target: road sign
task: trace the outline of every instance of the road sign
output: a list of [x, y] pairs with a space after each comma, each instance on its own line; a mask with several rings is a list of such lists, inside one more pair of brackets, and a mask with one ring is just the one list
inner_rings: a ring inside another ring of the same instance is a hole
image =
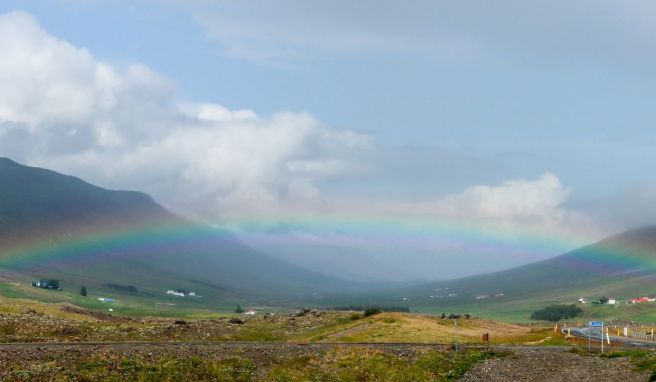
[[602, 321], [591, 321], [590, 323], [589, 321], [589, 326], [592, 327], [602, 327], [604, 326]]

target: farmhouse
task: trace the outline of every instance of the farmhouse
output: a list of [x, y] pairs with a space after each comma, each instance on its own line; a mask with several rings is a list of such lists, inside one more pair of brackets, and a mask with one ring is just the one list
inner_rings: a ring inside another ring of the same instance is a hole
[[631, 304], [647, 302], [652, 302], [656, 300], [654, 298], [646, 297], [640, 297], [638, 298], [630, 299], [626, 302]]
[[41, 279], [37, 280], [33, 280], [30, 284], [34, 287], [45, 289], [54, 290], [61, 290], [59, 283], [59, 280], [47, 279]]
[[167, 289], [166, 294], [176, 296], [183, 297], [187, 296], [196, 297], [196, 293], [182, 289], [178, 289], [174, 290], [168, 290]]

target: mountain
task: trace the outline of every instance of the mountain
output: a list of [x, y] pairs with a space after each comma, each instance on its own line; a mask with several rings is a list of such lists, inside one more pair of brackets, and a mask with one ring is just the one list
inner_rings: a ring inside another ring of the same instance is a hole
[[[512, 302], [574, 302], [580, 297], [596, 298], [607, 296], [622, 299], [645, 295], [656, 296], [656, 225], [628, 231], [608, 238], [599, 242], [550, 259], [503, 271], [443, 282], [429, 283], [404, 289], [394, 293], [395, 298], [408, 297], [414, 306], [439, 307], [479, 304], [504, 304]], [[489, 296], [478, 300], [475, 296]]]
[[145, 293], [161, 296], [165, 290], [180, 288], [197, 291], [203, 294], [207, 302], [235, 299], [264, 302], [277, 302], [311, 298], [334, 292], [357, 288], [357, 284], [296, 267], [262, 254], [243, 244], [228, 232], [185, 220], [167, 211], [145, 193], [107, 190], [75, 178], [44, 169], [24, 166], [5, 158], [0, 158], [0, 275], [9, 278], [60, 278], [64, 288], [75, 289], [82, 285], [103, 289], [132, 286]]

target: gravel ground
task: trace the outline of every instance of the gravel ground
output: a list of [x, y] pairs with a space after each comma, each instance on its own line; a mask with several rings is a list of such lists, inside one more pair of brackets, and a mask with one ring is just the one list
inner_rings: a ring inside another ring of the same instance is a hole
[[[65, 370], [71, 368], [81, 356], [97, 355], [110, 359], [139, 357], [147, 361], [155, 360], [167, 355], [185, 358], [192, 356], [214, 359], [220, 359], [238, 355], [251, 359], [257, 363], [262, 371], [266, 370], [277, 357], [296, 357], [311, 354], [321, 354], [336, 346], [374, 348], [400, 356], [412, 358], [415, 352], [438, 347], [404, 344], [371, 345], [297, 344], [273, 343], [234, 343], [212, 344], [175, 343], [165, 344], [61, 344], [0, 344], [0, 381], [9, 375], [10, 370], [39, 368], [48, 365], [56, 370]], [[649, 374], [637, 372], [628, 358], [602, 358], [594, 356], [581, 356], [562, 349], [536, 348], [520, 348], [511, 350], [511, 355], [487, 360], [475, 366], [460, 381], [556, 381], [560, 382], [577, 381], [649, 381]], [[264, 374], [258, 374], [255, 379], [264, 380]]]
[[602, 358], [594, 356], [582, 356], [566, 351], [559, 351], [539, 349], [523, 349], [515, 350], [513, 355], [507, 357], [487, 360], [475, 366], [463, 377], [460, 381], [487, 381], [491, 382], [526, 381], [556, 382], [583, 381], [649, 381], [649, 374], [637, 372], [628, 358]]
[[0, 381], [29, 381], [70, 380], [75, 381], [88, 380], [80, 376], [80, 363], [100, 359], [109, 364], [119, 377], [122, 359], [138, 359], [145, 364], [158, 362], [163, 359], [189, 359], [194, 356], [206, 360], [225, 360], [234, 357], [251, 360], [257, 367], [253, 374], [244, 380], [267, 381], [268, 371], [282, 359], [325, 355], [335, 349], [351, 349], [356, 348], [360, 351], [375, 350], [410, 360], [429, 350], [442, 350], [442, 346], [435, 346], [404, 344], [374, 344], [370, 345], [340, 344], [304, 344], [255, 342], [249, 343], [227, 343], [210, 344], [196, 343], [128, 343], [98, 344], [50, 343], [0, 344]]

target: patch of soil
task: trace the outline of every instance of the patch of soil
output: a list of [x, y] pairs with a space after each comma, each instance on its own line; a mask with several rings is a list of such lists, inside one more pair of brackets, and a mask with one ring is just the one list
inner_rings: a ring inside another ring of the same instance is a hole
[[118, 317], [110, 315], [112, 314], [107, 314], [102, 312], [87, 310], [80, 308], [68, 305], [64, 305], [61, 309], [63, 312], [76, 314], [83, 315], [95, 318], [99, 320], [108, 321], [121, 321], [125, 319]]

